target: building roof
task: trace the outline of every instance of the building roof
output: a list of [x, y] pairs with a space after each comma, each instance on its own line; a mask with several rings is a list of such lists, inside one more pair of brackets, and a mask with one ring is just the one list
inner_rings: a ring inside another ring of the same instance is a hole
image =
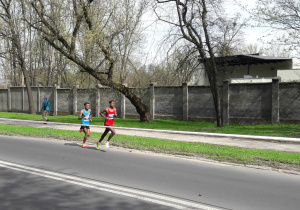
[[261, 56], [258, 54], [245, 54], [243, 55], [237, 55], [220, 57], [216, 57], [215, 60], [216, 64], [220, 66], [231, 66], [250, 65], [264, 64], [273, 63], [284, 62], [288, 61], [292, 61], [292, 58], [273, 57], [265, 56]]

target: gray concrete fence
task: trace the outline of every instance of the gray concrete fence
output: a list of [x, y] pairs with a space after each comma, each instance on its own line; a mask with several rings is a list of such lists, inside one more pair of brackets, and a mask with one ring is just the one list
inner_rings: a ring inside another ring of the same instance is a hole
[[[231, 84], [230, 81], [225, 81], [220, 90], [222, 97], [224, 124], [257, 124], [300, 123], [300, 83], [281, 83], [279, 78], [274, 78], [272, 83]], [[156, 86], [155, 84], [150, 84], [149, 88], [140, 89], [138, 88], [133, 88], [134, 92], [142, 99], [143, 103], [149, 105], [150, 112], [155, 119], [169, 119], [187, 121], [207, 121], [214, 122], [216, 117], [212, 95], [209, 87], [201, 86], [188, 86], [186, 83], [181, 86], [163, 87]], [[72, 89], [68, 88], [50, 87], [32, 87], [35, 106], [38, 112], [40, 111], [42, 102], [44, 97], [48, 97], [52, 110], [52, 115], [64, 115], [77, 114], [83, 107], [84, 102], [88, 102], [91, 104], [92, 114], [98, 117], [100, 111], [108, 106], [108, 101], [112, 99], [116, 100], [116, 106], [118, 114], [121, 118], [137, 118], [139, 117], [134, 107], [129, 100], [117, 91], [107, 87], [99, 87], [92, 89], [80, 89], [75, 85]], [[19, 112], [28, 112], [29, 108], [27, 92], [25, 87], [11, 87], [7, 89], [0, 89], [0, 111]]]

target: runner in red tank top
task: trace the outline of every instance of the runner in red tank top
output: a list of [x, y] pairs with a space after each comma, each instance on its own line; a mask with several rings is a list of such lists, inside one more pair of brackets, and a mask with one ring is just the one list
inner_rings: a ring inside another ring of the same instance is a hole
[[110, 130], [111, 132], [111, 133], [108, 139], [105, 143], [105, 145], [108, 149], [109, 147], [109, 142], [111, 139], [116, 133], [114, 129], [112, 128], [114, 121], [114, 117], [117, 117], [117, 112], [115, 106], [115, 101], [112, 100], [109, 102], [110, 106], [104, 110], [100, 112], [100, 115], [105, 118], [104, 125], [105, 126], [107, 126], [104, 132], [99, 141], [96, 142], [97, 146], [97, 150], [98, 149], [100, 148], [100, 144], [101, 142], [109, 132]]

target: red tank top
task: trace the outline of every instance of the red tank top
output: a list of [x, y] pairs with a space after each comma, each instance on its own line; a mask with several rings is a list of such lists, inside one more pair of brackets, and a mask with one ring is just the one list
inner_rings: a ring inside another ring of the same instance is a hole
[[113, 111], [109, 110], [111, 109], [109, 108], [106, 109], [107, 112], [107, 116], [106, 116], [108, 119], [109, 120], [105, 119], [104, 124], [104, 126], [113, 126], [114, 120], [114, 116], [116, 111], [114, 107]]

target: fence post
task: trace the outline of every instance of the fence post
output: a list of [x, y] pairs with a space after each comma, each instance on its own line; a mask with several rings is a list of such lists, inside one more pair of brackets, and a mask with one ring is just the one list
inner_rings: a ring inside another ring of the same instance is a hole
[[8, 111], [11, 111], [11, 91], [10, 87], [8, 87], [7, 98], [7, 107]]
[[274, 124], [279, 124], [280, 122], [279, 107], [280, 109], [279, 100], [279, 86], [281, 79], [280, 77], [277, 77], [272, 79], [272, 110], [271, 123]]
[[77, 103], [78, 99], [77, 90], [79, 87], [79, 85], [74, 85], [73, 88], [73, 113], [72, 111], [73, 115], [76, 115], [77, 113]]
[[38, 84], [37, 91], [37, 112], [40, 112], [41, 108], [41, 104], [40, 99], [41, 98], [40, 95], [40, 84]]
[[228, 124], [230, 123], [229, 120], [230, 115], [229, 104], [230, 103], [229, 98], [230, 94], [229, 92], [229, 88], [230, 80], [227, 80], [223, 81], [223, 124]]
[[25, 95], [24, 86], [22, 86], [22, 110], [24, 113], [25, 109]]
[[149, 107], [151, 115], [152, 115], [152, 119], [156, 118], [155, 117], [155, 88], [154, 88], [157, 83], [153, 83], [155, 82], [151, 83], [150, 84], [150, 90], [149, 88], [150, 96], [150, 103]]
[[57, 104], [57, 98], [58, 96], [57, 91], [58, 87], [55, 83], [54, 91], [54, 95], [53, 93], [54, 97], [54, 101], [53, 108], [54, 106], [53, 111], [53, 116], [57, 116], [57, 111], [58, 113], [57, 107], [58, 109]]
[[[126, 99], [125, 95], [122, 94], [121, 97], [121, 117], [120, 115], [121, 119], [125, 119], [126, 111], [126, 105], [125, 101], [126, 103], [125, 99]], [[123, 83], [124, 86], [127, 87], [128, 87], [128, 84], [127, 83]]]
[[99, 83], [96, 87], [96, 115], [94, 116], [99, 117], [100, 117], [101, 107], [100, 108], [101, 98], [101, 93], [100, 88], [103, 86], [100, 84]]
[[188, 84], [186, 83], [182, 83], [183, 99], [183, 111], [182, 120], [184, 121], [188, 121], [188, 110], [189, 112], [188, 107]]

